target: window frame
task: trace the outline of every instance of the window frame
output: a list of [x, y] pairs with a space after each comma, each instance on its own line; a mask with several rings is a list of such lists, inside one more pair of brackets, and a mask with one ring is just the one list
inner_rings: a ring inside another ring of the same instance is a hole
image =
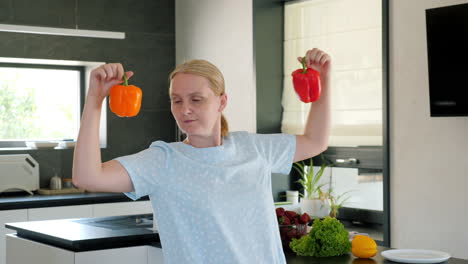
[[[16, 68], [37, 69], [41, 69], [64, 70], [71, 70], [79, 72], [79, 79], [80, 83], [79, 88], [79, 94], [80, 98], [79, 103], [79, 108], [78, 123], [80, 119], [81, 121], [81, 116], [83, 111], [84, 105], [85, 89], [85, 67], [83, 66], [53, 65], [55, 64], [36, 64], [18, 63], [0, 62], [0, 68]], [[32, 140], [2, 140], [0, 137], [0, 148], [5, 147], [26, 147], [26, 141], [34, 141]]]

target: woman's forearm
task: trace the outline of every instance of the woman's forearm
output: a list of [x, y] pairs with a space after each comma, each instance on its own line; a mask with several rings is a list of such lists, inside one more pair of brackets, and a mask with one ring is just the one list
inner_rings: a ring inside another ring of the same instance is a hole
[[92, 184], [93, 180], [99, 175], [102, 168], [101, 154], [100, 150], [99, 135], [100, 120], [102, 104], [103, 99], [93, 96], [88, 96], [86, 100], [77, 141], [74, 152], [73, 167], [73, 171], [72, 176], [74, 184], [79, 187], [84, 188]]
[[327, 148], [328, 144], [331, 123], [330, 96], [330, 76], [325, 76], [321, 81], [322, 91], [320, 99], [312, 104], [311, 108], [308, 115], [307, 121], [305, 126], [304, 135], [316, 145], [323, 151]]
[[[330, 131], [331, 121], [330, 99], [331, 87], [331, 57], [324, 52], [316, 48], [307, 51], [305, 58], [306, 66], [317, 70], [320, 74], [322, 91], [319, 99], [312, 104], [305, 127], [304, 134], [296, 136], [296, 149], [294, 157], [294, 161], [300, 161], [318, 155], [327, 149]], [[298, 56], [298, 61], [301, 62], [304, 58]]]

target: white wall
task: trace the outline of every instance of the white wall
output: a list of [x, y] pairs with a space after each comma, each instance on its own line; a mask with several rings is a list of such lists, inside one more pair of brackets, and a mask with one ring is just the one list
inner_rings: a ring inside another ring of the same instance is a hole
[[231, 131], [242, 130], [256, 132], [256, 91], [254, 75], [253, 50], [253, 15], [252, 0], [176, 0], [176, 63], [178, 64], [190, 59], [206, 59], [219, 67], [224, 76], [226, 84], [226, 92], [228, 96], [228, 104], [225, 114]]
[[442, 250], [451, 253], [454, 257], [468, 258], [468, 193], [466, 189], [468, 185], [468, 117], [453, 117], [431, 118], [429, 107], [427, 54], [426, 47], [425, 9], [468, 2], [467, 0], [391, 0], [390, 6], [390, 129], [391, 175], [391, 231], [392, 247], [403, 248], [422, 248]]

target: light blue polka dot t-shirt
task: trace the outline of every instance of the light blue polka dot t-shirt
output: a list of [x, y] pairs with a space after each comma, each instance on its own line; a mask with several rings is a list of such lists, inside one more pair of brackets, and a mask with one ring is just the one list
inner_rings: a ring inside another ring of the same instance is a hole
[[269, 264], [286, 263], [279, 234], [271, 185], [271, 173], [287, 174], [291, 171], [296, 144], [295, 136], [286, 134], [254, 134], [246, 132], [231, 132], [223, 141], [222, 145], [215, 147], [197, 148], [181, 142], [167, 143], [160, 141], [153, 142], [149, 148], [135, 154], [121, 157], [116, 159], [125, 167], [132, 180], [135, 192], [125, 194], [134, 200], [149, 194], [154, 211], [166, 264], [181, 264], [185, 263], [198, 264], [218, 263], [255, 264]]

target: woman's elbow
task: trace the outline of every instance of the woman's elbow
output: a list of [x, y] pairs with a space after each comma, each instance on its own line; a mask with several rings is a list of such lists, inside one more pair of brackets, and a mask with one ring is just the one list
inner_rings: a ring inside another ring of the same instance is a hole
[[88, 190], [90, 184], [89, 183], [89, 179], [84, 178], [83, 174], [81, 173], [76, 172], [72, 172], [72, 182], [74, 186], [80, 189], [84, 189]]
[[315, 147], [312, 147], [313, 150], [314, 148], [314, 156], [318, 155], [324, 152], [328, 149], [329, 144], [328, 140], [311, 140], [311, 145]]
[[317, 156], [321, 154], [327, 150], [328, 149], [328, 145], [321, 145], [317, 147], [313, 153], [311, 153], [311, 157]]
[[72, 174], [72, 182], [75, 187], [82, 189], [84, 188], [83, 185], [82, 181], [79, 178], [76, 174]]
[[325, 152], [328, 148], [328, 144], [324, 145], [323, 145], [321, 149], [321, 152], [319, 153], [321, 153]]

